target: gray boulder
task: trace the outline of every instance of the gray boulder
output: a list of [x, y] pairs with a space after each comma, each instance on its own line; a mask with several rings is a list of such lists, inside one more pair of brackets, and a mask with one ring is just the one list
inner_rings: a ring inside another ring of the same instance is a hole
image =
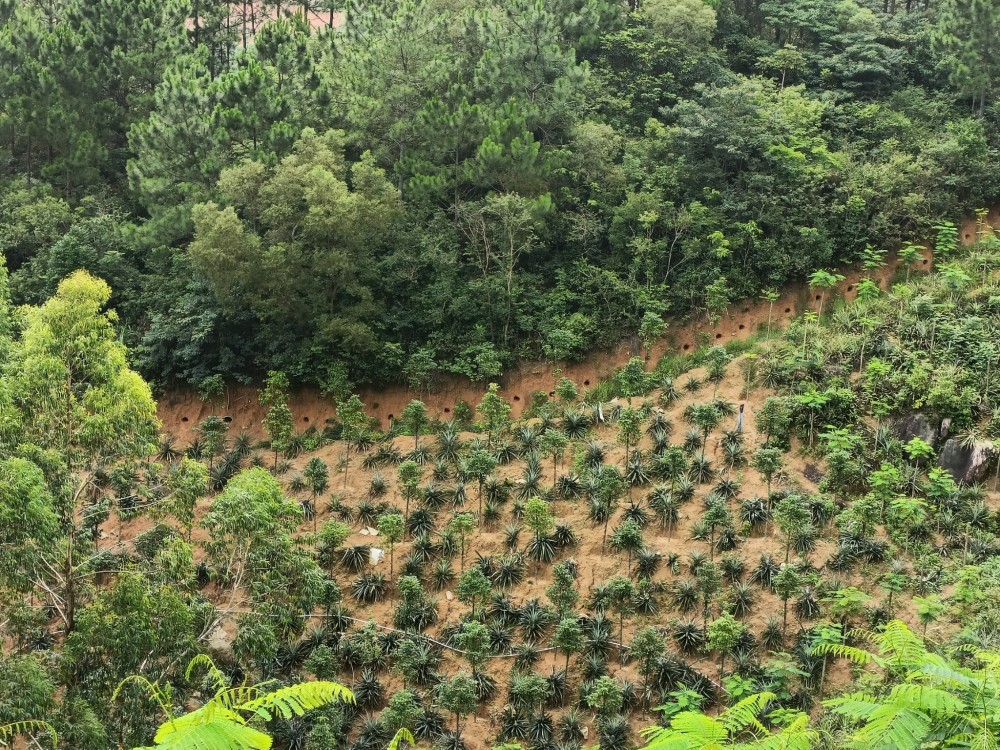
[[978, 442], [972, 446], [967, 447], [962, 445], [956, 439], [950, 439], [945, 442], [938, 459], [938, 464], [950, 473], [956, 481], [967, 485], [980, 483], [986, 478], [992, 454], [992, 446], [988, 443]]
[[917, 436], [933, 447], [938, 439], [938, 430], [926, 415], [918, 412], [914, 412], [899, 419], [895, 425], [896, 434], [905, 443]]

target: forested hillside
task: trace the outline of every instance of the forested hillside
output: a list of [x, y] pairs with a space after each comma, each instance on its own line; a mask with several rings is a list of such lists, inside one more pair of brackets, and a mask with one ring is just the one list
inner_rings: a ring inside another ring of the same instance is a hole
[[659, 0], [629, 5], [611, 0], [368, 2], [349, 7], [195, 0], [5, 0], [0, 6], [0, 233], [14, 303], [41, 303], [71, 271], [83, 268], [110, 283], [123, 337], [143, 375], [162, 388], [214, 377], [258, 383], [273, 368], [343, 396], [354, 385], [406, 382], [419, 389], [448, 372], [486, 383], [521, 358], [571, 360], [626, 337], [654, 333], [664, 316], [716, 316], [729, 302], [862, 256], [866, 247], [895, 248], [997, 198], [997, 7], [981, 0], [739, 0]]
[[1000, 738], [1000, 313], [1000, 180], [1000, 5], [990, 0], [406, 0], [351, 4], [184, 0], [0, 0], [0, 746], [26, 750], [584, 750], [996, 750]]

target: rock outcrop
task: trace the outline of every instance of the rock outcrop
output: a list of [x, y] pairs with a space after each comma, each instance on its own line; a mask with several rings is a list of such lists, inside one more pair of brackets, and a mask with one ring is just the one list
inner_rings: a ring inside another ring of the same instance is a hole
[[939, 465], [950, 473], [957, 482], [967, 484], [976, 484], [981, 482], [986, 478], [993, 451], [992, 445], [988, 443], [978, 442], [971, 446], [964, 446], [957, 440], [953, 438], [947, 440], [941, 450], [938, 461]]
[[939, 430], [925, 414], [915, 412], [899, 419], [895, 425], [895, 430], [900, 439], [905, 443], [917, 436], [930, 445], [934, 446], [938, 440]]

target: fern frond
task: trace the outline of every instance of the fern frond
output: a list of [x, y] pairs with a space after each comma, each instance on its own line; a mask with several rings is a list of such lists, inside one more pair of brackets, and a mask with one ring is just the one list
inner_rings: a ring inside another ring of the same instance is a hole
[[190, 731], [192, 727], [217, 723], [246, 725], [246, 720], [236, 712], [212, 700], [199, 708], [184, 715], [165, 722], [159, 727], [153, 741], [158, 745], [168, 743], [173, 735], [180, 735]]
[[834, 712], [856, 721], [867, 719], [881, 704], [877, 698], [871, 695], [859, 692], [855, 692], [824, 701], [823, 705]]
[[775, 700], [777, 696], [770, 692], [763, 692], [748, 696], [727, 709], [719, 715], [718, 719], [730, 734], [735, 734], [751, 726], [761, 732], [766, 732], [766, 728], [762, 725], [757, 717], [769, 703]]
[[802, 713], [777, 733], [773, 733], [756, 740], [753, 744], [753, 750], [811, 750], [819, 741], [819, 732], [809, 726], [810, 719], [807, 714]]
[[928, 654], [925, 661], [914, 674], [915, 677], [919, 676], [940, 686], [946, 686], [954, 688], [974, 686], [978, 682], [967, 670], [959, 669], [942, 657], [936, 654]]
[[888, 623], [874, 636], [873, 640], [882, 654], [888, 657], [887, 661], [897, 666], [917, 667], [923, 663], [928, 653], [921, 638], [910, 630], [906, 624], [899, 620], [893, 620]]
[[988, 672], [991, 677], [996, 677], [1000, 671], [1000, 653], [978, 649], [974, 653], [975, 657], [983, 666], [984, 671]]
[[[273, 740], [266, 734], [241, 723], [221, 719], [217, 719], [208, 723], [184, 724], [180, 730], [170, 734], [161, 741], [158, 736], [155, 750], [270, 750]], [[178, 720], [175, 724], [180, 724], [182, 720]]]
[[880, 666], [884, 665], [883, 661], [877, 656], [865, 650], [844, 644], [832, 643], [823, 643], [815, 645], [810, 652], [815, 655], [832, 655], [837, 658], [847, 659], [853, 663], [861, 665], [865, 665], [874, 662]]
[[0, 725], [0, 742], [19, 736], [31, 737], [40, 732], [48, 733], [54, 750], [58, 745], [58, 736], [56, 731], [52, 725], [45, 721], [41, 720], [24, 720], [4, 725]]
[[416, 741], [409, 729], [404, 727], [399, 729], [388, 745], [386, 750], [399, 750], [400, 743], [404, 741], [408, 743], [412, 746], [416, 746]]
[[642, 750], [692, 750], [692, 748], [698, 748], [704, 746], [686, 735], [679, 735], [675, 733], [671, 733], [671, 730], [660, 727], [656, 727], [656, 729], [665, 730], [649, 742]]
[[199, 654], [192, 658], [187, 667], [185, 673], [185, 680], [190, 681], [194, 670], [198, 667], [204, 667], [211, 678], [216, 685], [217, 692], [223, 692], [229, 685], [228, 681], [225, 676], [217, 667], [211, 657], [206, 654]]
[[966, 747], [970, 750], [997, 750], [998, 746], [997, 737], [991, 732], [987, 726], [982, 726], [978, 732], [958, 735], [954, 735], [948, 738], [948, 744], [952, 746], [961, 747]]
[[337, 683], [324, 681], [309, 681], [286, 687], [266, 694], [254, 700], [235, 706], [237, 710], [251, 712], [267, 721], [271, 720], [275, 713], [286, 719], [296, 715], [302, 715], [305, 711], [338, 701], [354, 703], [353, 693], [346, 687]]
[[957, 714], [965, 709], [965, 702], [944, 690], [917, 684], [902, 683], [893, 687], [886, 702], [897, 707], [915, 709], [933, 715], [948, 715]]
[[232, 710], [236, 710], [243, 705], [259, 698], [264, 694], [259, 688], [259, 686], [252, 686], [244, 684], [221, 691], [211, 700]]
[[853, 738], [858, 746], [872, 750], [916, 750], [921, 747], [929, 731], [930, 721], [924, 713], [916, 709], [887, 705], [883, 705], [873, 712], [865, 726], [858, 730]]
[[693, 739], [697, 740], [700, 746], [710, 746], [714, 744], [720, 744], [729, 736], [722, 722], [697, 711], [684, 711], [674, 716], [670, 721], [670, 727], [672, 734], [685, 736], [689, 742]]

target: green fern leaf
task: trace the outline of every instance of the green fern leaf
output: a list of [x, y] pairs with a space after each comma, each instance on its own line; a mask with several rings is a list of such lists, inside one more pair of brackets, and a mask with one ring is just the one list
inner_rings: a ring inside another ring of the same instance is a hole
[[227, 688], [229, 683], [225, 676], [217, 667], [211, 657], [205, 654], [199, 654], [191, 659], [185, 673], [185, 679], [190, 681], [193, 671], [198, 667], [204, 667], [211, 678], [216, 685], [216, 689], [221, 692]]
[[875, 696], [857, 692], [824, 701], [824, 706], [839, 714], [858, 721], [866, 719], [882, 704]]
[[924, 663], [920, 666], [918, 671], [920, 675], [941, 686], [946, 686], [954, 688], [972, 687], [977, 682], [966, 670], [959, 669], [942, 657], [936, 654], [928, 654]]
[[914, 633], [901, 620], [893, 620], [888, 623], [875, 635], [873, 639], [879, 650], [895, 666], [918, 667], [925, 661], [928, 654], [922, 640]]
[[387, 746], [386, 750], [399, 750], [400, 744], [404, 741], [408, 743], [412, 746], [416, 746], [416, 741], [409, 729], [403, 727], [398, 730], [393, 738]]
[[270, 750], [273, 740], [266, 734], [241, 723], [219, 719], [206, 723], [186, 724], [164, 738], [162, 742], [158, 740], [155, 750]]
[[855, 734], [855, 744], [859, 747], [868, 750], [916, 750], [921, 747], [928, 733], [930, 722], [926, 715], [915, 709], [884, 705], [879, 707], [870, 717], [868, 723]]
[[695, 711], [687, 711], [675, 715], [671, 720], [669, 727], [654, 727], [655, 732], [643, 732], [651, 738], [643, 750], [690, 750], [694, 748], [700, 748], [720, 746], [728, 737], [726, 730], [719, 721]]
[[4, 725], [0, 725], [0, 743], [5, 743], [7, 739], [12, 739], [17, 736], [32, 737], [40, 733], [47, 733], [51, 741], [53, 749], [58, 746], [58, 736], [56, 731], [52, 725], [47, 722], [40, 720], [25, 720]]
[[747, 696], [722, 713], [718, 719], [730, 734], [736, 734], [748, 727], [752, 727], [762, 733], [766, 732], [766, 728], [762, 725], [757, 717], [777, 696], [773, 693], [763, 692]]
[[832, 655], [837, 658], [847, 659], [853, 663], [861, 665], [866, 665], [874, 662], [882, 666], [882, 660], [874, 654], [865, 650], [843, 644], [833, 643], [824, 643], [815, 645], [810, 651], [816, 655]]
[[964, 702], [950, 693], [924, 685], [904, 683], [893, 687], [888, 698], [888, 702], [896, 706], [914, 709], [934, 715], [949, 715], [961, 713], [965, 708]]
[[215, 701], [210, 701], [196, 710], [177, 718], [166, 721], [159, 728], [154, 738], [154, 742], [158, 745], [167, 743], [172, 735], [181, 734], [190, 731], [191, 727], [209, 725], [216, 722], [245, 725], [246, 721], [237, 713]]
[[284, 718], [289, 718], [294, 715], [301, 715], [306, 711], [338, 701], [354, 703], [353, 693], [346, 687], [337, 683], [322, 681], [312, 681], [285, 687], [236, 706], [237, 710], [251, 712], [267, 721], [276, 713]]

